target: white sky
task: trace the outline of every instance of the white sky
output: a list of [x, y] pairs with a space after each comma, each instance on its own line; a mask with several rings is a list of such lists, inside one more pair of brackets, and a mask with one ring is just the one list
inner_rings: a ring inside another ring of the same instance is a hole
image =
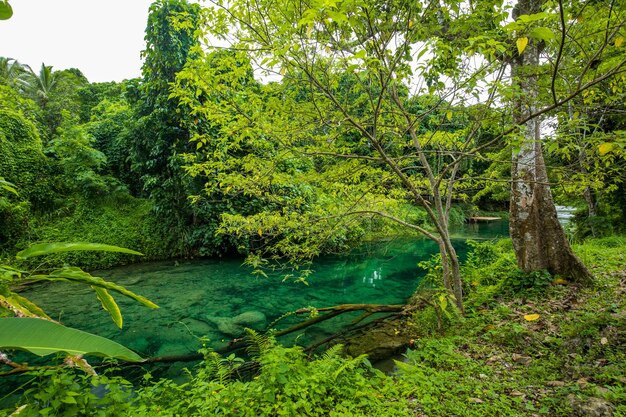
[[140, 52], [145, 48], [144, 35], [149, 7], [153, 0], [9, 0], [14, 12], [13, 17], [8, 20], [0, 21], [0, 56], [15, 58], [23, 64], [29, 64], [36, 72], [42, 63], [53, 66], [55, 70], [79, 68], [90, 82], [118, 81], [141, 76], [141, 63]]

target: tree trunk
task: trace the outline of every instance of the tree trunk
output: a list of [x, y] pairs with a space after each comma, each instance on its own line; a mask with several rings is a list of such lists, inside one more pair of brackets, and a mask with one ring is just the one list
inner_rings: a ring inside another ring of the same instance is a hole
[[583, 192], [584, 197], [587, 205], [587, 218], [588, 224], [590, 228], [591, 236], [597, 237], [595, 225], [595, 219], [597, 216], [595, 199], [591, 187], [586, 186]]
[[457, 307], [462, 315], [464, 312], [462, 282], [458, 257], [449, 237], [447, 226], [446, 227], [446, 235], [441, 237], [440, 251], [444, 281], [445, 286], [454, 296]]
[[[510, 205], [510, 233], [516, 255], [518, 266], [525, 272], [547, 270], [553, 275], [559, 275], [580, 282], [589, 282], [592, 277], [591, 273], [573, 252], [558, 220], [548, 181], [541, 140], [541, 121], [539, 117], [526, 122], [524, 136], [518, 153], [513, 153], [512, 164], [512, 185]], [[534, 41], [530, 41], [525, 50], [512, 64], [512, 74], [520, 89], [520, 95], [516, 105], [515, 121], [519, 124], [535, 111], [538, 93], [537, 75], [533, 70], [539, 67], [540, 46]], [[541, 0], [520, 0], [515, 8], [518, 15], [536, 13], [540, 11]]]

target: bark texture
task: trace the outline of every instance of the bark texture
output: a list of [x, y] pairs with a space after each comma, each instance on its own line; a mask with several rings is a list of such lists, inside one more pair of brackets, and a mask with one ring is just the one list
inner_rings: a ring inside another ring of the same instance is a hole
[[[524, 136], [518, 152], [512, 155], [512, 185], [510, 205], [510, 232], [519, 267], [526, 272], [547, 270], [552, 274], [570, 278], [578, 282], [588, 283], [593, 275], [575, 255], [558, 220], [549, 184], [541, 143], [541, 119], [537, 117], [525, 123]], [[520, 124], [535, 112], [538, 98], [538, 84], [534, 69], [538, 68], [540, 55], [540, 46], [535, 41], [531, 41], [523, 52], [512, 64], [512, 74], [518, 85], [521, 93], [516, 105], [516, 122]], [[519, 0], [514, 12], [516, 15], [538, 13], [541, 9], [542, 0]]]

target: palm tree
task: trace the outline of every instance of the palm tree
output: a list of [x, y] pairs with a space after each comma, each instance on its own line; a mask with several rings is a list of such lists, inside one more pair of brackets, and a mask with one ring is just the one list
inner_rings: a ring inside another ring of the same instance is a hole
[[20, 78], [19, 82], [22, 92], [26, 95], [30, 97], [40, 105], [40, 107], [45, 108], [49, 100], [51, 94], [57, 85], [60, 78], [60, 74], [52, 71], [52, 66], [46, 66], [43, 62], [38, 74], [33, 71], [28, 65], [24, 66], [27, 70]]
[[25, 72], [25, 66], [21, 64], [16, 60], [12, 58], [4, 57], [0, 57], [0, 83], [4, 83], [12, 86], [16, 86], [20, 78]]

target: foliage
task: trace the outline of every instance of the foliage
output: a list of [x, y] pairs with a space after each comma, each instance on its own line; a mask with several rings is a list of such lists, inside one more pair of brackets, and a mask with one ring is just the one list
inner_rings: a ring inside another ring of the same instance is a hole
[[0, 349], [18, 349], [25, 350], [40, 356], [45, 356], [55, 353], [62, 352], [75, 356], [88, 354], [116, 358], [129, 361], [142, 361], [141, 357], [132, 351], [108, 339], [78, 330], [66, 327], [48, 320], [39, 318], [1, 318], [0, 323]]
[[615, 82], [604, 83], [604, 88], [616, 91], [615, 95], [606, 95], [601, 88], [594, 89], [587, 94], [584, 99], [579, 99], [569, 112], [560, 114], [559, 128], [556, 137], [546, 146], [555, 162], [554, 172], [559, 176], [566, 177], [567, 181], [561, 191], [565, 198], [576, 201], [583, 197], [584, 207], [579, 203], [580, 209], [574, 219], [576, 239], [583, 239], [588, 236], [598, 237], [606, 236], [624, 229], [625, 225], [622, 220], [624, 208], [623, 199], [625, 184], [624, 168], [626, 167], [626, 144], [625, 125], [621, 114], [623, 94]]
[[141, 253], [128, 249], [108, 245], [88, 243], [45, 243], [33, 245], [26, 249], [21, 251], [16, 255], [17, 259], [27, 259], [31, 257], [62, 252], [92, 250], [114, 252], [121, 252], [136, 255], [142, 255]]
[[21, 410], [16, 415], [29, 417], [50, 416], [66, 416], [64, 415], [102, 417], [110, 415], [122, 416], [130, 409], [132, 391], [132, 387], [129, 382], [119, 377], [103, 375], [99, 376], [90, 375], [74, 370], [46, 370], [32, 373], [37, 380], [32, 387], [24, 394], [25, 404], [17, 410]]
[[[73, 199], [73, 205], [46, 216], [39, 216], [33, 223], [33, 236], [30, 241], [51, 242], [69, 242], [73, 241], [96, 242], [118, 246], [135, 248], [145, 255], [146, 260], [162, 259], [171, 255], [166, 245], [167, 239], [163, 234], [153, 214], [153, 206], [150, 201], [131, 197], [120, 192], [102, 198], [86, 200]], [[65, 264], [79, 266], [89, 270], [107, 268], [136, 261], [135, 257], [115, 252], [68, 252], [48, 256], [46, 260], [48, 267], [59, 267]], [[29, 261], [25, 265], [35, 266], [35, 262]]]
[[[595, 288], [580, 290], [542, 270], [524, 273], [518, 269], [510, 242], [475, 243], [460, 276], [448, 271], [459, 267], [446, 227], [466, 216], [453, 205], [472, 201], [486, 207], [509, 198], [509, 158], [524, 149], [521, 114], [540, 114], [555, 122], [554, 136], [543, 141], [552, 158], [549, 182], [562, 184], [563, 195], [588, 206], [583, 234], [595, 235], [625, 227], [623, 76], [617, 73], [624, 64], [623, 4], [619, 2], [519, 2], [510, 22], [508, 4], [498, 0], [399, 3], [355, 2], [216, 2], [207, 10], [183, 0], [160, 0], [151, 5], [142, 80], [90, 85], [78, 70], [55, 71], [43, 63], [38, 73], [8, 58], [0, 59], [0, 238], [4, 250], [22, 249], [34, 241], [94, 241], [137, 248], [150, 257], [212, 255], [238, 249], [255, 269], [299, 262], [299, 279], [310, 273], [301, 265], [319, 254], [340, 251], [367, 236], [396, 234], [403, 225], [440, 243], [440, 256], [422, 265], [429, 271], [422, 295], [428, 306], [411, 318], [419, 339], [396, 377], [383, 377], [362, 358], [341, 359], [336, 349], [309, 363], [300, 349], [263, 345], [258, 358], [259, 376], [243, 382], [230, 377], [246, 370], [240, 359], [207, 352], [204, 362], [183, 386], [165, 380], [147, 386], [130, 402], [130, 386], [123, 380], [94, 379], [69, 372], [47, 372], [27, 396], [23, 415], [148, 415], [226, 414], [235, 415], [573, 415], [578, 400], [594, 396], [613, 402], [617, 413], [625, 413], [623, 326], [623, 287], [624, 243], [620, 237], [593, 241], [575, 249], [600, 276]], [[127, 253], [67, 253], [59, 249], [45, 261], [51, 274], [28, 274], [14, 267], [3, 267], [0, 279], [1, 314], [46, 315], [39, 308], [10, 290], [9, 283], [27, 276], [42, 280], [72, 280], [94, 286], [97, 298], [121, 327], [121, 312], [108, 290], [145, 300], [64, 263], [100, 268], [131, 261]], [[468, 316], [462, 319], [452, 305], [446, 276], [455, 276], [456, 302], [467, 296]], [[198, 39], [207, 16], [209, 34], [235, 48], [201, 48]], [[92, 383], [110, 386], [102, 400], [92, 394]], [[521, 65], [538, 50], [543, 56], [533, 65]], [[0, 17], [7, 18], [7, 0], [0, 0]], [[514, 65], [512, 84], [505, 78], [507, 65]], [[534, 14], [522, 8], [531, 3], [542, 7]], [[129, 197], [128, 190], [151, 201]]]
[[[40, 110], [36, 104], [31, 100], [20, 95], [18, 91], [9, 85], [0, 85], [0, 98], [2, 99], [0, 102], [0, 109], [14, 111], [18, 112], [33, 123], [37, 124], [40, 117]], [[20, 64], [11, 64], [15, 66]]]
[[60, 78], [60, 73], [52, 71], [52, 66], [46, 66], [43, 62], [38, 73], [37, 73], [29, 67], [25, 67], [29, 70], [25, 73], [25, 76], [20, 78], [20, 87], [25, 94], [38, 103], [41, 107], [45, 108]]
[[50, 177], [54, 171], [53, 165], [47, 160], [42, 151], [42, 144], [35, 125], [18, 111], [0, 109], [0, 172], [3, 178], [19, 189], [19, 196], [8, 196], [4, 193], [0, 195], [0, 245], [7, 249], [29, 233], [28, 225], [31, 217], [31, 210], [43, 210], [48, 209], [52, 206], [54, 199], [54, 189], [46, 182], [41, 180]]
[[[41, 317], [50, 320], [40, 307], [13, 291], [12, 287], [17, 283], [26, 280], [34, 282], [39, 281], [64, 281], [89, 285], [96, 293], [97, 298], [101, 301], [103, 308], [110, 313], [111, 317], [118, 327], [122, 328], [122, 318], [119, 307], [108, 291], [113, 291], [130, 298], [150, 308], [157, 308], [159, 307], [147, 299], [128, 290], [124, 287], [94, 276], [76, 267], [65, 266], [47, 273], [42, 273], [36, 269], [32, 271], [23, 271], [9, 265], [0, 265], [0, 316], [13, 315], [20, 317]], [[16, 259], [24, 259], [71, 251], [93, 251], [118, 252], [138, 255], [142, 255], [135, 251], [110, 245], [90, 243], [48, 243], [35, 245], [18, 253]]]
[[131, 171], [131, 163], [128, 156], [129, 135], [134, 134], [131, 130], [133, 125], [133, 113], [129, 104], [119, 96], [113, 99], [104, 99], [89, 109], [91, 116], [90, 120], [82, 126], [88, 135], [93, 138], [91, 146], [104, 154], [106, 158], [106, 166], [102, 167], [102, 171], [124, 183], [129, 190], [136, 196], [141, 190], [139, 182]]
[[216, 219], [220, 212], [210, 204], [193, 207], [189, 204], [188, 196], [197, 194], [202, 185], [185, 175], [182, 170], [183, 161], [178, 154], [191, 150], [188, 130], [180, 125], [187, 115], [176, 108], [179, 101], [170, 96], [170, 85], [175, 79], [176, 73], [182, 69], [188, 58], [194, 55], [198, 42], [196, 31], [201, 19], [200, 6], [183, 0], [160, 0], [151, 4], [146, 32], [146, 48], [143, 52], [144, 64], [142, 68], [143, 77], [138, 86], [129, 86], [127, 96], [133, 108], [133, 123], [122, 137], [125, 141], [124, 152], [128, 151], [132, 175], [138, 179], [140, 195], [148, 196], [154, 201], [154, 210], [170, 253], [175, 256], [205, 255], [223, 253], [219, 240], [214, 237]]
[[45, 178], [50, 166], [43, 153], [42, 143], [35, 125], [18, 112], [10, 110], [0, 110], [0, 153], [2, 157], [0, 161], [0, 171], [5, 179], [15, 184], [25, 196], [31, 196], [33, 200], [45, 198], [46, 190], [38, 186], [40, 178]]
[[466, 287], [466, 293], [472, 294], [472, 300], [476, 307], [485, 302], [495, 302], [499, 296], [510, 295], [520, 296], [542, 293], [555, 279], [546, 271], [524, 272], [517, 267], [515, 257], [511, 250], [511, 243], [508, 239], [495, 242], [468, 242], [472, 249], [468, 254], [467, 260], [463, 268], [463, 275]]
[[282, 416], [305, 415], [309, 416], [392, 415], [401, 415], [406, 412], [407, 403], [393, 399], [394, 387], [385, 383], [384, 375], [372, 368], [364, 358], [344, 359], [338, 355], [340, 347], [336, 347], [312, 361], [308, 361], [300, 348], [287, 348], [271, 343], [270, 347], [264, 349], [256, 359], [260, 367], [258, 376], [249, 381], [220, 380], [216, 367], [236, 367], [242, 364], [224, 359], [217, 362], [210, 353], [196, 375], [189, 382], [179, 387], [164, 380], [139, 392], [139, 405], [134, 415], [203, 415]]
[[64, 119], [63, 113], [75, 115], [79, 110], [79, 103], [77, 92], [81, 86], [85, 86], [88, 82], [81, 72], [75, 68], [61, 71], [53, 71], [52, 66], [47, 66], [42, 63], [39, 72], [33, 71], [30, 67], [26, 66], [27, 71], [19, 78], [19, 88], [22, 93], [36, 102], [41, 109], [40, 120], [43, 127], [40, 133], [46, 142], [50, 140], [56, 135], [56, 131]]
[[[396, 362], [397, 373], [386, 376], [372, 369], [363, 358], [341, 358], [338, 346], [309, 362], [300, 348], [285, 348], [264, 337], [254, 335], [256, 349], [250, 352], [256, 365], [233, 356], [222, 357], [206, 349], [204, 362], [187, 374], [188, 379], [180, 385], [168, 380], [153, 381], [149, 373], [145, 378], [145, 385], [128, 401], [131, 385], [119, 378], [97, 379], [70, 371], [47, 371], [23, 399], [24, 410], [33, 415], [49, 406], [62, 413], [63, 407], [78, 407], [78, 415], [101, 415], [106, 402], [112, 414], [133, 416], [218, 415], [361, 415], [404, 416], [419, 415], [504, 416], [532, 415], [565, 417], [588, 414], [586, 406], [601, 404], [618, 416], [626, 412], [626, 392], [623, 385], [624, 365], [626, 357], [623, 341], [624, 315], [619, 313], [624, 309], [623, 265], [626, 260], [623, 237], [589, 241], [575, 249], [589, 264], [598, 278], [594, 288], [581, 288], [556, 283], [522, 296], [510, 293], [499, 294], [489, 302], [476, 302], [473, 297], [484, 299], [485, 295], [475, 291], [468, 294], [467, 314], [464, 320], [451, 323], [445, 335], [421, 333], [420, 322], [412, 318], [403, 323], [415, 333], [414, 347], [406, 353], [404, 360]], [[470, 260], [476, 278], [485, 274], [495, 286], [498, 279], [507, 280], [506, 273], [495, 278], [492, 263], [503, 257], [513, 258], [510, 242], [475, 244]], [[93, 387], [106, 383], [109, 393], [99, 399], [93, 395]], [[539, 317], [529, 322], [529, 316]]]
[[[68, 267], [45, 275], [37, 271], [29, 272], [20, 270], [8, 265], [0, 265], [0, 348], [27, 350], [37, 355], [44, 356], [52, 353], [63, 352], [69, 355], [65, 360], [65, 365], [78, 367], [90, 374], [95, 376], [95, 371], [81, 356], [88, 354], [119, 358], [130, 361], [139, 361], [143, 360], [137, 354], [115, 342], [102, 337], [66, 327], [53, 321], [42, 309], [28, 299], [21, 296], [13, 290], [14, 285], [26, 279], [31, 281], [62, 280], [90, 285], [94, 290], [104, 309], [110, 313], [114, 322], [121, 328], [122, 317], [118, 306], [107, 290], [112, 290], [134, 299], [151, 308], [158, 308], [155, 304], [123, 287], [93, 276], [75, 267]], [[81, 405], [88, 403], [91, 396], [86, 396], [78, 403], [75, 397], [78, 385], [68, 373], [58, 372], [43, 372], [52, 378], [52, 384], [32, 394], [42, 416], [59, 409], [74, 410]], [[21, 253], [22, 258], [34, 257], [67, 250], [96, 250], [132, 252], [127, 249], [110, 246], [88, 243], [86, 244], [54, 244], [40, 245]], [[0, 365], [11, 367], [13, 372], [31, 371], [37, 368], [29, 368], [28, 364], [21, 364], [14, 362], [4, 353], [0, 351]], [[111, 398], [116, 398], [113, 390], [113, 395], [103, 403], [111, 403]], [[19, 411], [25, 410], [29, 406], [21, 406]], [[7, 315], [16, 317], [7, 319]], [[106, 377], [102, 382], [107, 383]]]
[[580, 289], [563, 281], [554, 281], [549, 286], [539, 281], [537, 289], [516, 293], [509, 290], [511, 279], [520, 273], [514, 270], [514, 258], [509, 241], [476, 243], [464, 268], [464, 278], [481, 279], [497, 290], [489, 293], [480, 284], [467, 293], [467, 313], [464, 320], [450, 323], [444, 336], [437, 332], [425, 332], [421, 311], [410, 320], [416, 331], [415, 347], [407, 352], [405, 361], [397, 362], [397, 378], [404, 384], [403, 393], [415, 398], [418, 410], [425, 415], [491, 416], [545, 415], [556, 416], [589, 415], [591, 409], [582, 409], [583, 405], [599, 402], [619, 416], [626, 411], [626, 400], [622, 377], [626, 352], [622, 343], [624, 316], [615, 313], [624, 306], [623, 291], [624, 237], [614, 237], [609, 239], [593, 240], [575, 247], [577, 252], [593, 270], [598, 279], [595, 288]]
[[29, 211], [27, 202], [20, 201], [19, 195], [12, 194], [15, 189], [14, 184], [4, 180], [0, 176], [0, 189], [5, 192], [0, 192], [0, 230], [3, 230], [0, 234], [0, 242], [15, 242], [24, 235], [24, 223], [28, 224]]
[[[375, 2], [364, 3], [355, 9], [350, 1], [328, 4], [289, 2], [285, 3], [213, 2], [204, 28], [209, 41], [179, 74], [172, 96], [179, 101], [196, 150], [187, 154], [188, 174], [205, 180], [205, 193], [195, 201], [220, 199], [223, 195], [255, 197], [266, 201], [261, 212], [224, 213], [220, 233], [241, 234], [251, 239], [255, 231], [263, 244], [244, 248], [252, 251], [250, 262], [261, 264], [265, 258], [304, 262], [321, 252], [319, 242], [328, 237], [318, 229], [324, 224], [332, 231], [343, 221], [353, 223], [352, 215], [377, 215], [411, 228], [434, 240], [440, 248], [444, 286], [454, 293], [457, 304], [462, 309], [462, 289], [458, 259], [450, 240], [449, 228], [452, 202], [483, 198], [490, 193], [501, 199], [509, 194], [503, 186], [487, 187], [483, 185], [496, 179], [506, 186], [502, 163], [493, 159], [522, 150], [522, 128], [527, 122], [560, 107], [586, 89], [619, 73], [624, 62], [616, 59], [602, 70], [568, 86], [557, 81], [560, 70], [570, 74], [585, 57], [578, 55], [579, 61], [561, 59], [564, 50], [579, 52], [582, 39], [558, 38], [558, 17], [578, 13], [574, 4], [566, 11], [549, 2], [532, 2], [539, 10], [527, 10], [523, 1], [516, 6], [512, 22], [507, 22], [509, 6], [500, 1], [483, 1], [469, 7], [418, 2], [416, 6], [398, 2], [383, 8]], [[409, 223], [392, 210], [403, 202], [421, 206], [427, 212], [429, 227]], [[544, 54], [559, 56], [542, 65], [524, 62], [539, 43]], [[552, 94], [536, 94], [539, 98], [528, 106], [528, 94], [537, 92], [522, 81], [531, 78]], [[603, 18], [618, 25], [596, 36], [612, 36], [623, 23], [598, 5]], [[312, 193], [291, 195], [293, 183], [305, 184]], [[289, 216], [296, 212], [308, 228], [296, 230]], [[581, 34], [600, 33], [599, 24], [582, 27]], [[561, 254], [570, 254], [568, 244], [548, 246]], [[513, 82], [503, 81], [508, 65], [515, 69]], [[215, 37], [226, 44], [229, 51], [211, 46]], [[295, 173], [283, 169], [289, 162], [301, 167]], [[332, 196], [332, 204], [319, 204], [327, 194]], [[553, 235], [562, 237], [557, 223]], [[497, 103], [505, 103], [505, 108], [495, 109]], [[263, 76], [274, 82], [259, 82]], [[480, 176], [492, 164], [487, 176]]]
[[[106, 194], [122, 184], [112, 178], [99, 175], [107, 161], [104, 154], [93, 147], [93, 139], [85, 130], [74, 121], [65, 120], [57, 130], [58, 135], [50, 141], [46, 151], [47, 155], [58, 160], [58, 164], [64, 175], [59, 179], [62, 187], [70, 193], [82, 194], [86, 197], [93, 197]], [[63, 114], [66, 119], [70, 119], [69, 113], [64, 111]]]
[[[109, 312], [117, 326], [122, 327], [122, 317], [118, 306], [107, 290], [112, 290], [134, 299], [149, 307], [158, 308], [155, 304], [121, 286], [90, 275], [76, 268], [69, 267], [61, 271], [55, 271], [49, 274], [23, 271], [7, 265], [0, 265], [0, 347], [11, 351], [15, 349], [26, 350], [40, 356], [63, 352], [68, 355], [65, 360], [65, 366], [75, 366], [90, 375], [96, 375], [92, 367], [83, 359], [83, 355], [87, 354], [118, 358], [130, 361], [139, 361], [143, 360], [136, 353], [111, 340], [64, 326], [52, 321], [41, 308], [12, 290], [13, 286], [25, 279], [32, 281], [49, 280], [66, 280], [90, 285], [102, 303], [103, 308]], [[79, 387], [76, 376], [69, 372], [54, 370], [45, 370], [40, 373], [48, 378], [45, 384], [26, 392], [26, 396], [32, 394], [33, 402], [18, 408], [18, 414], [31, 413], [34, 407], [37, 415], [54, 415], [58, 412], [67, 412], [76, 413], [87, 405], [110, 406], [114, 408], [115, 404], [128, 399], [128, 395], [120, 395], [124, 390], [118, 390], [122, 385], [116, 382], [110, 388], [106, 377], [92, 378], [92, 382], [103, 384], [108, 395], [106, 400], [97, 399], [92, 393], [80, 395], [76, 391]], [[22, 258], [44, 255], [70, 249], [133, 252], [123, 248], [93, 244], [46, 244], [22, 252]], [[20, 364], [12, 361], [4, 352], [0, 352], [0, 365], [10, 367], [14, 371], [33, 371], [27, 364]], [[77, 379], [85, 381], [87, 377], [83, 376]], [[7, 319], [7, 315], [16, 317]]]
[[[454, 338], [432, 339], [419, 342], [415, 348], [406, 353], [407, 362], [397, 362], [399, 378], [410, 387], [414, 388], [406, 394], [414, 396], [419, 404], [419, 410], [426, 415], [492, 416], [502, 415], [507, 416], [517, 416], [520, 411], [516, 405], [516, 398], [503, 395], [499, 395], [494, 389], [492, 370], [488, 367], [465, 357], [456, 350], [459, 341]], [[485, 400], [473, 401], [477, 397]]]
[[90, 83], [79, 88], [76, 92], [80, 105], [80, 109], [78, 114], [80, 123], [87, 123], [92, 120], [92, 117], [96, 116], [97, 111], [96, 108], [102, 103], [106, 101], [113, 102], [119, 101], [122, 96], [124, 89], [124, 83], [108, 82], [104, 82], [100, 83]]

